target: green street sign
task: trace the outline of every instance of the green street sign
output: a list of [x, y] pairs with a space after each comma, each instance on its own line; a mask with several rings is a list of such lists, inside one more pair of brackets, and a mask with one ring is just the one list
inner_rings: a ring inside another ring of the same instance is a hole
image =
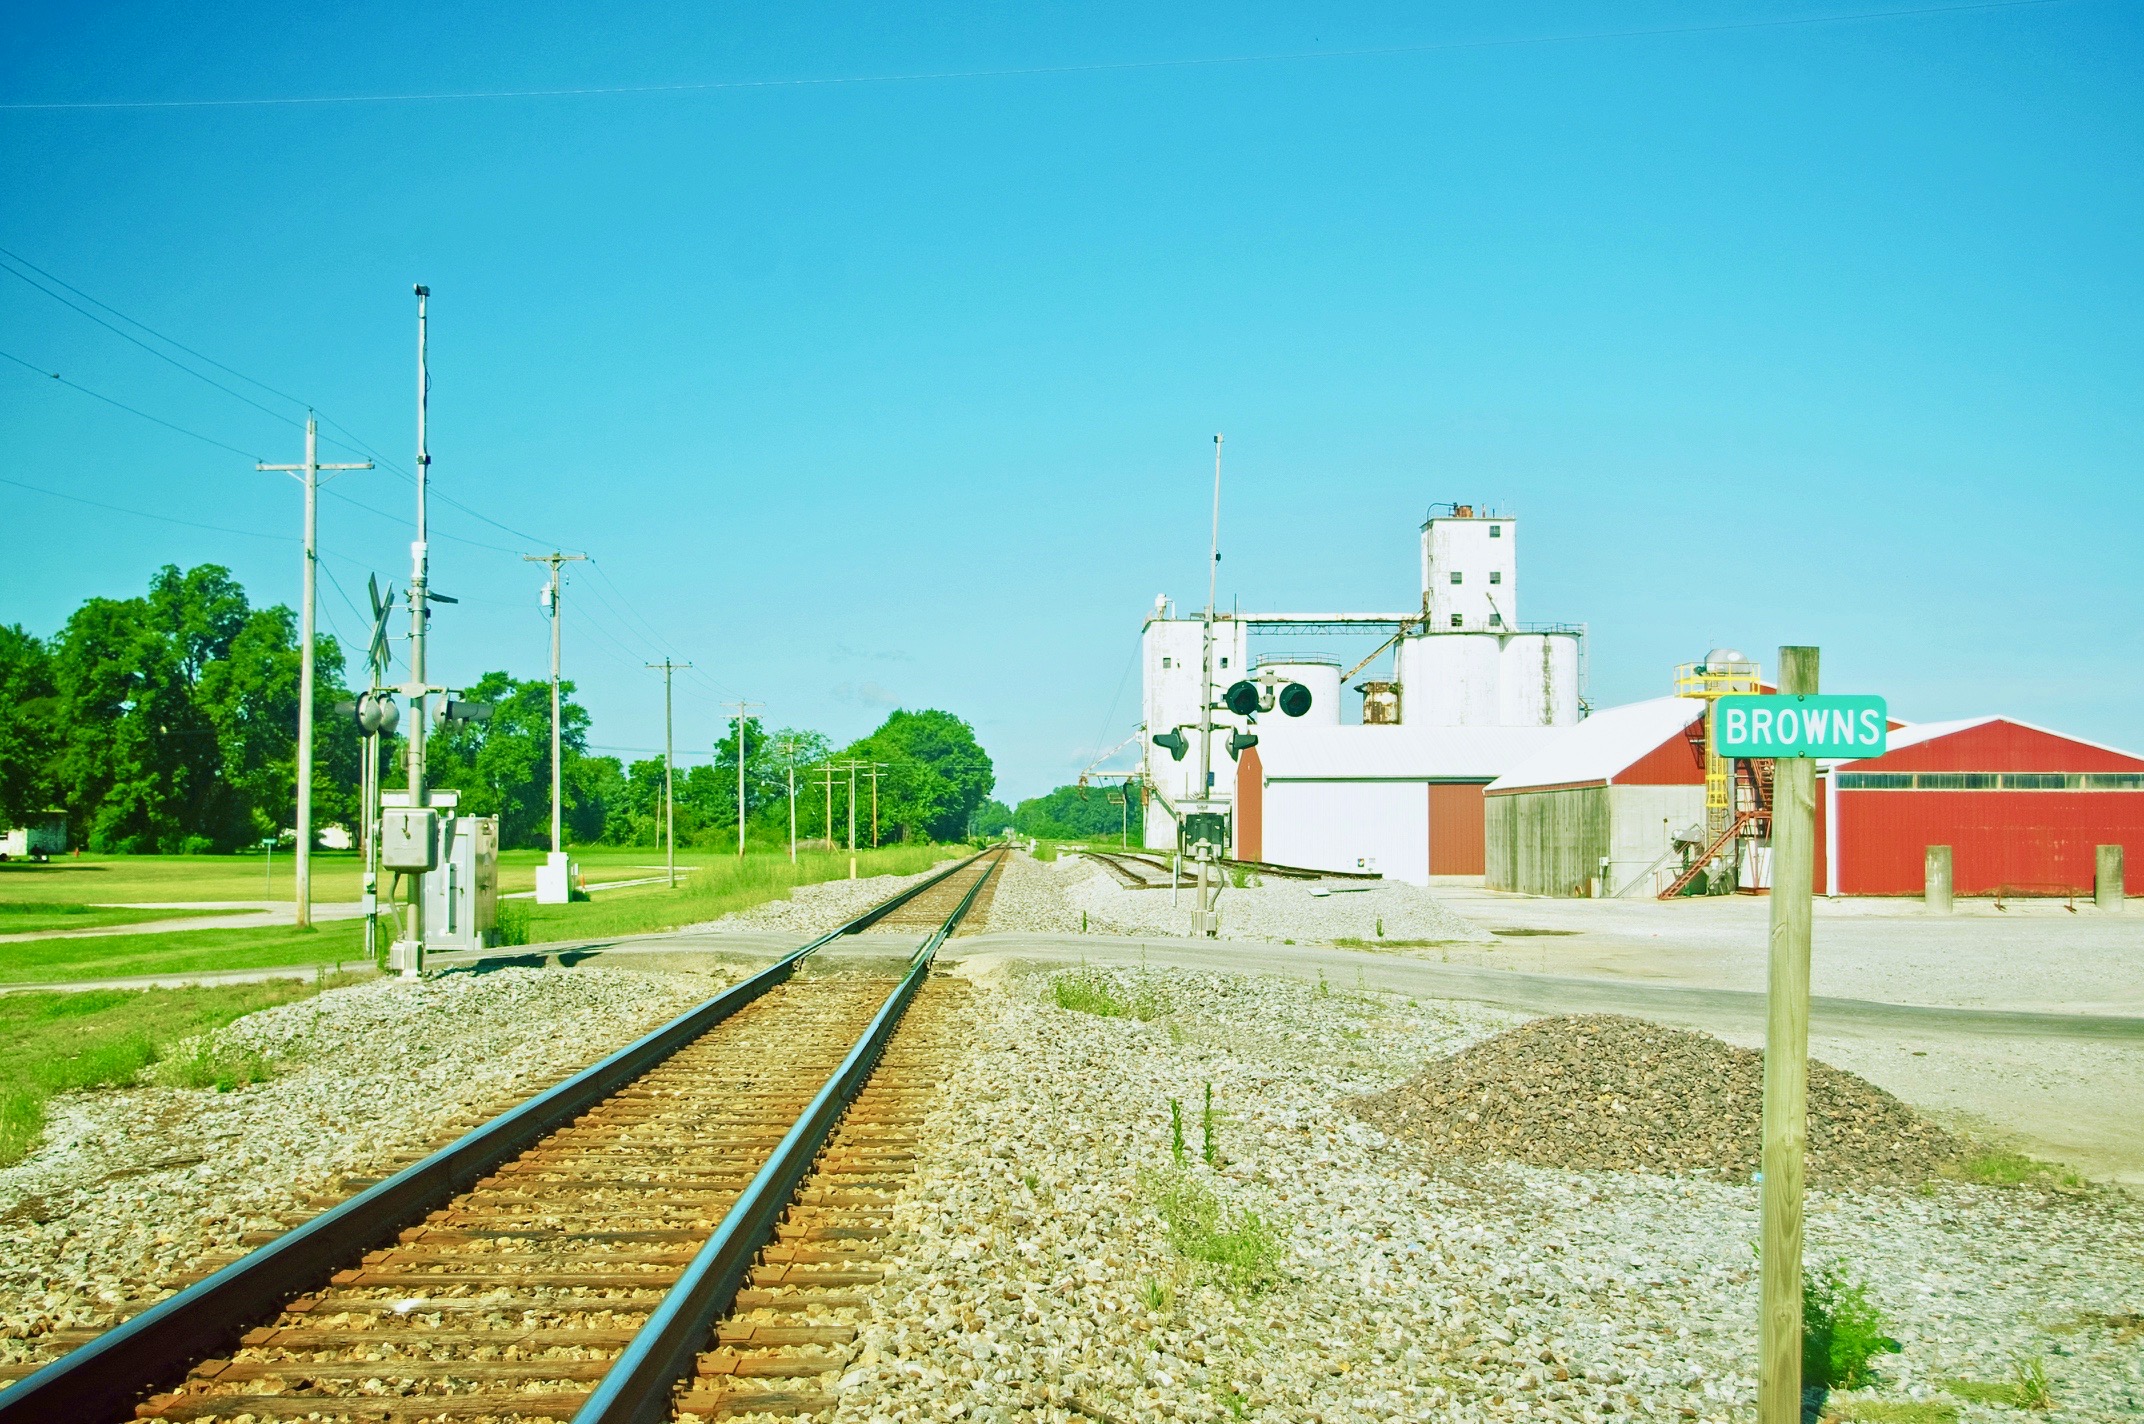
[[1718, 755], [1728, 758], [1860, 758], [1880, 756], [1886, 751], [1888, 719], [1885, 699], [1879, 696], [1810, 694], [1804, 695], [1731, 695], [1718, 699], [1715, 722]]

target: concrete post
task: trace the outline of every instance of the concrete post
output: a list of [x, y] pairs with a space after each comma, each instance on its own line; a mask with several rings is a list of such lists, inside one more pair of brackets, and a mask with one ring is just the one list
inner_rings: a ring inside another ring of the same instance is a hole
[[2124, 881], [2124, 847], [2119, 844], [2097, 846], [2095, 861], [2095, 905], [2101, 912], [2113, 913], [2122, 911], [2125, 892]]
[[1924, 891], [1926, 908], [1931, 912], [1947, 914], [1952, 911], [1953, 884], [1952, 846], [1927, 846], [1924, 877]]

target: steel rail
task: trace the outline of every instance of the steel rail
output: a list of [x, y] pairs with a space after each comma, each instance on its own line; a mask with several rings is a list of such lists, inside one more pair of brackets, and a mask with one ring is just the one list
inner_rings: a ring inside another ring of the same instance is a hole
[[809, 1104], [666, 1296], [574, 1417], [573, 1424], [662, 1424], [672, 1418], [676, 1384], [692, 1371], [719, 1318], [730, 1310], [738, 1291], [836, 1124], [862, 1087], [933, 965], [937, 950], [965, 916], [999, 863], [992, 863], [944, 922], [918, 950], [908, 971], [841, 1064]]
[[126, 1416], [141, 1397], [218, 1349], [290, 1298], [320, 1285], [328, 1276], [548, 1134], [570, 1122], [793, 975], [804, 958], [845, 935], [859, 933], [917, 896], [966, 869], [987, 852], [979, 852], [813, 940], [632, 1043], [168, 1299], [116, 1326], [0, 1392], [0, 1424], [39, 1424]]

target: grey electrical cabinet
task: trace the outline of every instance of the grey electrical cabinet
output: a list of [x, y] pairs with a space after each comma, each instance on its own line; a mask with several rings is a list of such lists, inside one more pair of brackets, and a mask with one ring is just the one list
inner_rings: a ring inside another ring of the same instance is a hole
[[[424, 942], [429, 953], [490, 947], [495, 937], [497, 897], [498, 818], [458, 815], [458, 792], [438, 788], [429, 793], [430, 806], [414, 810], [393, 803], [407, 800], [407, 792], [383, 794], [382, 865], [389, 869], [424, 870]], [[408, 834], [415, 836], [420, 818], [429, 822], [429, 863], [414, 847], [407, 853], [410, 864], [402, 865], [389, 857], [398, 817], [409, 826]]]
[[439, 868], [427, 876], [425, 889], [426, 911], [425, 940], [430, 953], [489, 947], [496, 923], [498, 826], [496, 817], [459, 816], [450, 811], [441, 815]]
[[428, 871], [437, 864], [437, 817], [433, 809], [386, 805], [381, 811], [380, 864], [385, 870], [406, 872]]

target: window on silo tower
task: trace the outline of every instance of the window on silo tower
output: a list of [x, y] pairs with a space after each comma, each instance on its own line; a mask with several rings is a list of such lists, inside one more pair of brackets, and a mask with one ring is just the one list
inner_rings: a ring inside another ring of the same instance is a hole
[[1463, 628], [1464, 624], [1464, 620], [1463, 615], [1455, 613], [1451, 617], [1451, 628]]
[[1454, 585], [1459, 585], [1463, 583], [1463, 572], [1459, 571], [1453, 571], [1450, 577], [1450, 582]]

